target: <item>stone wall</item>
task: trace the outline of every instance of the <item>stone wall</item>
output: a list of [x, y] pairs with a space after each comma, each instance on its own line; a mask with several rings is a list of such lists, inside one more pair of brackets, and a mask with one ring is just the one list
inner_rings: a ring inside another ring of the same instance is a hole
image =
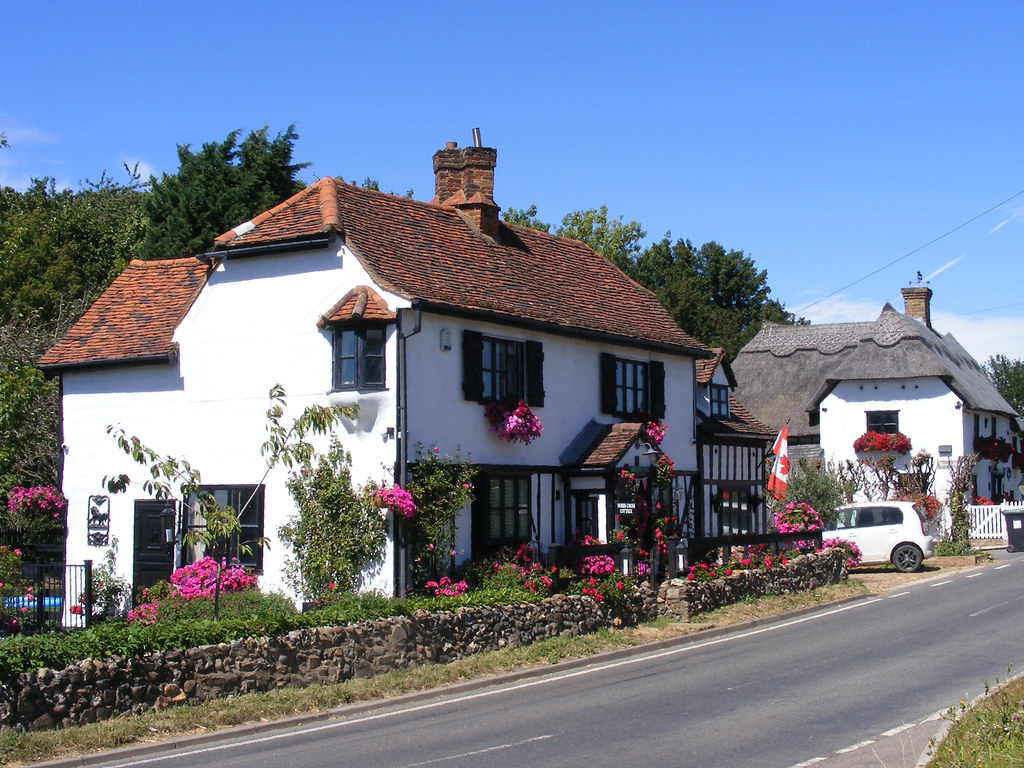
[[657, 594], [660, 613], [674, 618], [685, 619], [752, 597], [760, 597], [772, 594], [790, 594], [810, 590], [829, 584], [835, 584], [847, 577], [844, 552], [837, 549], [828, 549], [821, 553], [802, 555], [783, 565], [777, 565], [769, 570], [740, 570], [720, 579], [704, 582], [675, 579], [662, 583]]
[[173, 705], [278, 688], [337, 683], [355, 677], [365, 677], [426, 662], [445, 663], [477, 653], [528, 644], [557, 636], [575, 636], [595, 631], [600, 627], [635, 623], [656, 617], [658, 610], [654, 592], [644, 586], [636, 597], [615, 608], [586, 597], [557, 595], [536, 604], [522, 604], [498, 608], [480, 607], [375, 620], [344, 626], [294, 631], [283, 637], [238, 640], [231, 643], [181, 650], [154, 652], [127, 659], [87, 660], [59, 671], [42, 669], [34, 673], [23, 673], [0, 689], [0, 732], [11, 728], [37, 730], [94, 722], [123, 714], [136, 714]]

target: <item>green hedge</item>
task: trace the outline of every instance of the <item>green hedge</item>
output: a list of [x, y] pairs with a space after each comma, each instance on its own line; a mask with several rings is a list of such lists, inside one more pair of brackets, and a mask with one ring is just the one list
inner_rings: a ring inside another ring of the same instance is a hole
[[41, 668], [61, 669], [85, 659], [104, 659], [114, 656], [126, 658], [152, 651], [190, 648], [251, 637], [271, 637], [283, 635], [293, 630], [346, 624], [398, 615], [411, 615], [418, 610], [432, 611], [453, 610], [461, 607], [488, 606], [539, 601], [543, 596], [515, 590], [487, 591], [479, 590], [456, 597], [417, 597], [400, 600], [371, 594], [343, 596], [325, 607], [302, 614], [226, 618], [218, 622], [207, 619], [156, 623], [149, 625], [119, 621], [108, 621], [86, 630], [26, 636], [12, 636], [0, 642], [0, 680], [9, 681], [21, 672], [33, 672]]

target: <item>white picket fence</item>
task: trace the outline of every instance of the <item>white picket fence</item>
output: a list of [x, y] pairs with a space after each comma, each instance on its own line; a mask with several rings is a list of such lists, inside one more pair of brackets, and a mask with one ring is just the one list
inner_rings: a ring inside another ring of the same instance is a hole
[[[1004, 511], [1017, 512], [1024, 511], [1024, 501], [1003, 503], [996, 505], [969, 505], [967, 509], [971, 519], [970, 538], [974, 540], [979, 539], [998, 540], [1007, 541]], [[950, 527], [950, 519], [948, 510], [944, 509], [942, 515], [942, 526], [944, 530], [948, 531]]]

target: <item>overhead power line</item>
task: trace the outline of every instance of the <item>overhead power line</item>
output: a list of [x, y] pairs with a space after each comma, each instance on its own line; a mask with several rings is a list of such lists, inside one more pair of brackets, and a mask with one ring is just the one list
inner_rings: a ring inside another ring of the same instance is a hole
[[952, 234], [1024, 194], [1024, 189], [942, 234], [886, 264], [826, 295], [815, 300], [794, 311], [796, 313], [802, 312], [862, 282]]

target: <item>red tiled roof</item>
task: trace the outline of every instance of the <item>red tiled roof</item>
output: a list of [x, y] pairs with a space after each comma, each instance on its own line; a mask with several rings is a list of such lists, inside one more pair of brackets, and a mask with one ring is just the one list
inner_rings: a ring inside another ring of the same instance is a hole
[[348, 292], [342, 299], [323, 315], [318, 324], [322, 327], [329, 324], [355, 320], [369, 320], [392, 321], [396, 318], [396, 314], [389, 309], [385, 301], [371, 288], [367, 286], [357, 286]]
[[205, 282], [208, 272], [206, 266], [193, 258], [162, 261], [132, 261], [78, 321], [39, 361], [39, 367], [57, 369], [73, 365], [110, 363], [167, 356], [173, 351], [172, 335], [179, 322], [191, 306]]
[[627, 422], [605, 425], [597, 436], [579, 458], [578, 463], [585, 468], [606, 468], [615, 464], [621, 459], [632, 444], [640, 435], [647, 425], [640, 423]]
[[730, 386], [735, 387], [737, 383], [728, 360], [726, 357], [724, 349], [720, 347], [711, 348], [712, 357], [708, 359], [700, 359], [696, 361], [696, 377], [699, 384], [706, 385], [711, 383], [715, 373], [719, 366], [722, 366]]
[[755, 418], [735, 397], [730, 394], [729, 399], [730, 415], [728, 419], [717, 417], [703, 417], [700, 427], [703, 432], [720, 436], [757, 437], [771, 439], [775, 437], [775, 431]]
[[229, 255], [232, 249], [299, 240], [339, 230], [377, 285], [408, 299], [417, 299], [441, 307], [486, 313], [672, 347], [701, 354], [708, 349], [680, 329], [653, 295], [582, 243], [518, 226], [501, 225], [498, 239], [487, 237], [470, 225], [465, 216], [449, 207], [415, 201], [350, 185], [327, 177], [252, 221], [253, 227], [241, 226], [216, 238], [215, 248]]

